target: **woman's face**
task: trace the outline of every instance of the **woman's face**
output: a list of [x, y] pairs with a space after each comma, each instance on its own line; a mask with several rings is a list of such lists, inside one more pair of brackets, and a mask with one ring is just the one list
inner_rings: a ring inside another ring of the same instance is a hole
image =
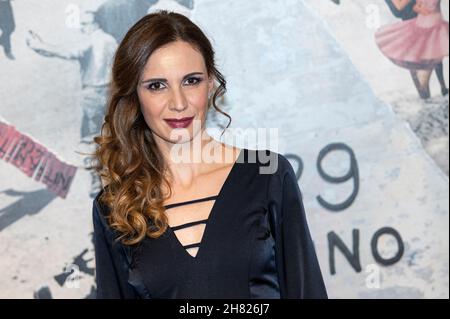
[[[137, 90], [142, 112], [147, 124], [154, 134], [166, 141], [172, 143], [184, 143], [193, 139], [202, 129], [206, 120], [208, 101], [208, 94], [213, 88], [213, 79], [208, 77], [203, 56], [188, 43], [183, 41], [176, 41], [153, 52], [145, 66]], [[168, 121], [170, 119], [192, 118], [194, 119], [184, 127], [183, 123]], [[181, 131], [183, 133], [182, 137], [177, 137]]]

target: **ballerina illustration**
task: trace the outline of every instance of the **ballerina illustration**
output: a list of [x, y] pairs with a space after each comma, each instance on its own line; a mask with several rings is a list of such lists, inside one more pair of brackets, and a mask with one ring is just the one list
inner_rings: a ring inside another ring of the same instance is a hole
[[403, 21], [383, 26], [376, 31], [375, 35], [376, 43], [383, 54], [387, 57], [394, 63], [399, 66], [410, 70], [414, 83], [421, 98], [426, 99], [430, 97], [429, 79], [434, 69], [436, 73], [441, 87], [441, 92], [444, 96], [448, 94], [448, 88], [446, 87], [443, 70], [443, 59], [449, 55], [449, 23], [443, 19], [440, 0], [386, 0], [393, 13], [397, 13], [396, 16], [402, 17], [401, 12], [406, 11], [411, 12], [410, 7], [414, 11], [413, 15], [409, 14]]

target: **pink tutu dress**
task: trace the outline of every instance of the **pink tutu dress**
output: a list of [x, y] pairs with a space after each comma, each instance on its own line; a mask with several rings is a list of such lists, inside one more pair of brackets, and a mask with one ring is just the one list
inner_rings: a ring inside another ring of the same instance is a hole
[[418, 0], [416, 4], [429, 10], [430, 14], [419, 14], [416, 18], [384, 26], [377, 30], [375, 34], [376, 43], [384, 55], [385, 55], [394, 63], [402, 67], [415, 70], [420, 69], [432, 69], [445, 58], [444, 57], [449, 55], [449, 23], [444, 20], [441, 13], [440, 0]]

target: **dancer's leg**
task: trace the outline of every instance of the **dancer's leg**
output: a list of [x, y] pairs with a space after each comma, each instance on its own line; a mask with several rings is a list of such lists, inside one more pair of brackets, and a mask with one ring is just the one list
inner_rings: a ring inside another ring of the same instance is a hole
[[423, 87], [419, 78], [417, 70], [410, 70], [411, 76], [413, 80], [415, 86], [419, 94], [419, 95], [422, 99], [426, 99], [430, 97], [430, 95], [429, 90], [425, 90], [427, 89]]
[[444, 96], [448, 94], [449, 92], [448, 88], [446, 87], [444, 75], [443, 68], [443, 62], [441, 62], [434, 69], [440, 84], [441, 88], [441, 92]]

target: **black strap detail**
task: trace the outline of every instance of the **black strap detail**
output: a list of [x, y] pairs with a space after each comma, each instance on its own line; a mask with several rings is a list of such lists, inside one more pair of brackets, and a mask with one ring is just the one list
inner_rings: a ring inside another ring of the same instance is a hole
[[196, 244], [191, 244], [183, 246], [185, 249], [188, 249], [196, 247], [200, 247], [200, 244], [202, 243], [194, 243]]
[[199, 224], [204, 223], [206, 224], [208, 220], [209, 219], [203, 219], [205, 220], [201, 220], [187, 223], [172, 227], [171, 227], [173, 231], [179, 230], [180, 229], [190, 227]]
[[203, 198], [193, 200], [189, 201], [175, 203], [163, 206], [167, 209], [183, 205], [190, 204], [198, 202], [206, 201], [215, 199], [219, 196], [217, 195], [213, 195], [215, 196], [211, 196]]

